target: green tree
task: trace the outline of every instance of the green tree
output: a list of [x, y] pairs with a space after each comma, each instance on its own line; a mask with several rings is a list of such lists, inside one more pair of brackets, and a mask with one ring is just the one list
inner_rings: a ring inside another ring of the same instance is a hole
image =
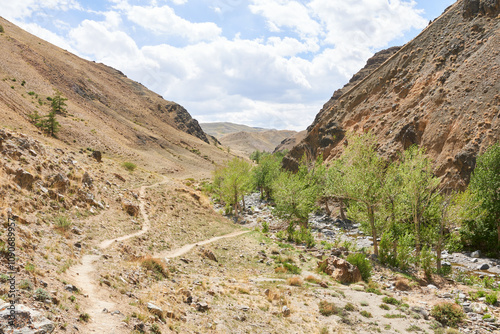
[[348, 213], [351, 217], [356, 217], [369, 232], [373, 236], [374, 253], [378, 255], [378, 238], [380, 227], [376, 223], [376, 213], [383, 199], [383, 192], [380, 190], [384, 187], [385, 167], [385, 163], [378, 155], [376, 151], [376, 138], [370, 134], [359, 135], [349, 134], [347, 137], [348, 145], [340, 158], [333, 163], [328, 172], [326, 188], [325, 192], [331, 196], [343, 200], [347, 200], [351, 201]]
[[256, 150], [257, 151], [252, 152], [250, 156], [250, 159], [256, 163], [259, 164], [261, 159], [265, 157], [270, 155], [270, 153], [269, 152]]
[[318, 186], [312, 172], [311, 174], [304, 162], [299, 167], [299, 171], [296, 173], [285, 171], [281, 172], [272, 184], [273, 197], [275, 201], [275, 212], [280, 216], [288, 220], [290, 224], [289, 228], [293, 231], [296, 223], [299, 223], [302, 227], [307, 228], [309, 214], [316, 208], [316, 204], [318, 193]]
[[41, 119], [39, 123], [38, 123], [41, 128], [50, 135], [53, 136], [60, 130], [60, 123], [57, 121], [55, 112], [52, 111], [46, 116]]
[[61, 92], [57, 91], [56, 91], [55, 95], [52, 99], [51, 104], [51, 108], [52, 112], [59, 114], [65, 113], [66, 111], [65, 106], [67, 106], [65, 102], [66, 100], [67, 102], [67, 98], [62, 97]]
[[[213, 182], [215, 191], [217, 192], [221, 201], [234, 211], [235, 216], [238, 216], [240, 211], [244, 208], [244, 195], [249, 193], [253, 189], [253, 185], [251, 175], [251, 164], [238, 158], [234, 158], [223, 167], [218, 169], [214, 172]], [[241, 200], [243, 203], [243, 208], [240, 204]]]
[[255, 186], [259, 189], [261, 194], [261, 198], [264, 198], [264, 193], [268, 200], [271, 199], [272, 185], [274, 181], [279, 175], [281, 171], [281, 160], [274, 155], [267, 155], [260, 158], [259, 164], [253, 169], [252, 173], [254, 180]]
[[485, 250], [500, 250], [500, 143], [495, 143], [483, 154], [478, 157], [476, 166], [471, 176], [471, 180], [468, 189], [469, 193], [469, 205], [465, 207], [462, 213], [464, 220], [464, 225], [461, 232], [467, 244]]
[[440, 179], [434, 176], [431, 163], [424, 151], [416, 146], [412, 146], [403, 153], [402, 160], [397, 167], [398, 176], [401, 180], [402, 192], [401, 199], [407, 208], [406, 212], [410, 213], [410, 217], [414, 230], [416, 257], [419, 258], [423, 240], [423, 226], [424, 220], [431, 228], [435, 222], [436, 208], [439, 207], [440, 193], [439, 189]]

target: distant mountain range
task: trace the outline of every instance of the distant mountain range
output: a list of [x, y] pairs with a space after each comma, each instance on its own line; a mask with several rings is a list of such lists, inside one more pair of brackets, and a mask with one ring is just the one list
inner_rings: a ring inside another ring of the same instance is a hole
[[[226, 122], [217, 122], [215, 123], [201, 123], [200, 125], [204, 132], [217, 138], [222, 145], [229, 147], [236, 153], [239, 153], [244, 156], [248, 156], [253, 152], [257, 150], [262, 151], [272, 152], [284, 141], [296, 143], [297, 141], [289, 138], [295, 138], [298, 132], [291, 130], [281, 130], [260, 128]], [[291, 145], [285, 148], [290, 149]]]

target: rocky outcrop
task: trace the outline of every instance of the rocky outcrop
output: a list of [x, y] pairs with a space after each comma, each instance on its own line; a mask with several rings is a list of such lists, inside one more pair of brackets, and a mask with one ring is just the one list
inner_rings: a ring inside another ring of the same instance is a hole
[[33, 183], [35, 179], [33, 175], [23, 169], [18, 169], [15, 174], [15, 176], [14, 180], [20, 187], [24, 189], [31, 190], [32, 188]]
[[205, 133], [200, 126], [197, 120], [192, 118], [185, 108], [180, 105], [176, 104], [171, 104], [164, 107], [167, 112], [174, 114], [174, 120], [176, 125], [178, 129], [196, 137], [202, 140], [207, 143], [210, 143]]
[[9, 308], [10, 304], [7, 303], [0, 306], [0, 333], [38, 334], [48, 334], [53, 332], [55, 328], [54, 323], [43, 316], [39, 311], [33, 310], [21, 304], [15, 305], [15, 309], [11, 310], [15, 313], [14, 327], [9, 326], [9, 321], [11, 312]]
[[64, 193], [68, 189], [70, 185], [70, 181], [64, 174], [60, 173], [59, 173], [55, 175], [53, 175], [50, 179], [50, 186], [53, 188], [57, 189], [59, 192]]
[[335, 256], [331, 256], [322, 261], [318, 261], [318, 266], [322, 271], [331, 276], [336, 280], [342, 283], [353, 283], [361, 281], [362, 279], [361, 273], [358, 268], [345, 260]]
[[137, 217], [139, 214], [140, 209], [138, 205], [136, 205], [131, 202], [127, 200], [125, 200], [122, 202], [122, 206], [123, 208], [130, 216]]
[[434, 162], [434, 171], [450, 188], [463, 189], [467, 184], [475, 163], [476, 156], [500, 139], [500, 68], [498, 62], [500, 39], [500, 26], [496, 17], [499, 13], [499, 0], [461, 0], [447, 10], [418, 36], [384, 60], [380, 59], [374, 63], [381, 65], [346, 89], [336, 92], [319, 113], [307, 133], [305, 139], [295, 146], [283, 160], [284, 167], [295, 171], [301, 158], [305, 155], [312, 160], [321, 154], [327, 162], [340, 156], [345, 145], [344, 135], [349, 132], [364, 133], [370, 131], [377, 137], [379, 154], [387, 160], [396, 159], [401, 151], [414, 144], [424, 147]]

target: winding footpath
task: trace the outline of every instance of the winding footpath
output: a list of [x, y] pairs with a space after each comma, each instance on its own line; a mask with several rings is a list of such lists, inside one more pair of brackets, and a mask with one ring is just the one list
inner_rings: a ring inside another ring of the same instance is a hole
[[[91, 316], [91, 321], [88, 326], [89, 331], [95, 333], [108, 333], [113, 334], [124, 333], [128, 333], [129, 329], [123, 327], [122, 321], [120, 316], [114, 316], [110, 313], [104, 312], [105, 309], [111, 312], [117, 309], [116, 303], [112, 301], [104, 289], [102, 289], [93, 277], [95, 270], [94, 263], [99, 260], [100, 255], [84, 255], [81, 260], [81, 264], [75, 266], [68, 270], [68, 274], [74, 285], [80, 289], [81, 293], [88, 296], [90, 307], [85, 311]], [[139, 203], [140, 210], [144, 223], [141, 230], [135, 233], [112, 239], [104, 240], [99, 245], [99, 249], [104, 250], [109, 247], [114, 243], [140, 236], [149, 231], [151, 226], [149, 218], [146, 211], [146, 204], [145, 195], [146, 189], [173, 182], [164, 176], [164, 180], [160, 182], [140, 188]], [[216, 237], [192, 244], [188, 244], [176, 249], [155, 254], [155, 257], [170, 258], [174, 258], [182, 255], [188, 252], [195, 247], [211, 243], [224, 238], [235, 237], [250, 231], [238, 231]]]

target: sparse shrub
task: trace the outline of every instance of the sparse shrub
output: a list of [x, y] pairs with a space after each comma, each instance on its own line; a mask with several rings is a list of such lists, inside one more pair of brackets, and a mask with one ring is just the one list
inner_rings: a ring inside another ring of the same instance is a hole
[[33, 91], [29, 91], [27, 94], [31, 96], [35, 95], [35, 92]]
[[81, 313], [79, 316], [79, 320], [84, 322], [88, 322], [90, 319], [90, 315], [87, 313]]
[[5, 32], [3, 27], [4, 26], [0, 25], [0, 33], [4, 33]]
[[161, 334], [161, 331], [158, 325], [158, 324], [155, 323], [151, 325], [151, 333], [156, 334]]
[[422, 250], [420, 254], [420, 265], [425, 274], [426, 278], [430, 279], [432, 274], [433, 266], [435, 259], [434, 255], [432, 253], [431, 249], [427, 246], [425, 246]]
[[386, 310], [390, 310], [390, 306], [386, 304], [381, 304], [378, 306], [382, 309]]
[[320, 301], [319, 306], [319, 312], [324, 316], [329, 316], [333, 314], [338, 314], [341, 310], [332, 303], [330, 302], [324, 301]]
[[400, 301], [393, 297], [390, 297], [387, 296], [383, 297], [383, 302], [387, 304], [396, 305], [400, 305], [401, 303]]
[[161, 280], [165, 278], [168, 278], [168, 272], [163, 265], [159, 259], [155, 259], [150, 257], [147, 257], [141, 260], [141, 266], [147, 270], [151, 271], [154, 275], [157, 280]]
[[34, 295], [35, 300], [40, 301], [45, 301], [46, 299], [50, 299], [48, 292], [41, 288], [39, 288], [35, 290]]
[[293, 277], [289, 277], [287, 281], [289, 285], [294, 286], [302, 286], [303, 283], [301, 278], [299, 276], [295, 276]]
[[25, 270], [32, 273], [35, 271], [35, 265], [32, 263], [28, 262], [25, 266]]
[[301, 269], [295, 265], [292, 264], [288, 262], [284, 262], [286, 263], [283, 263], [283, 267], [289, 272], [297, 275], [301, 273]]
[[347, 257], [347, 261], [353, 265], [357, 266], [361, 273], [362, 278], [364, 281], [368, 281], [371, 275], [371, 273], [372, 267], [370, 262], [363, 253], [357, 253], [355, 254], [351, 254]]
[[486, 303], [491, 304], [489, 305], [494, 305], [496, 304], [498, 299], [497, 294], [497, 292], [492, 292], [487, 295], [486, 296]]
[[445, 326], [457, 327], [459, 323], [463, 322], [465, 315], [462, 309], [459, 305], [452, 303], [446, 302], [434, 306], [431, 311], [431, 315], [440, 323]]
[[33, 288], [33, 284], [28, 280], [24, 280], [20, 282], [19, 287], [21, 289], [28, 290], [32, 290]]
[[365, 310], [363, 310], [359, 313], [363, 316], [367, 318], [372, 318], [372, 314], [369, 312]]
[[122, 168], [123, 167], [130, 172], [132, 172], [137, 168], [136, 164], [135, 164], [131, 162], [123, 162], [122, 164]]
[[54, 224], [56, 228], [57, 229], [65, 232], [68, 231], [72, 224], [68, 217], [61, 215], [54, 217]]
[[356, 308], [352, 303], [348, 303], [344, 306], [344, 310], [349, 311], [351, 312], [356, 310]]
[[268, 222], [264, 221], [262, 224], [262, 233], [268, 233], [269, 231], [269, 226]]
[[321, 280], [316, 277], [312, 275], [308, 275], [310, 276], [307, 276], [305, 280], [311, 283], [315, 283], [317, 284], [321, 282]]

